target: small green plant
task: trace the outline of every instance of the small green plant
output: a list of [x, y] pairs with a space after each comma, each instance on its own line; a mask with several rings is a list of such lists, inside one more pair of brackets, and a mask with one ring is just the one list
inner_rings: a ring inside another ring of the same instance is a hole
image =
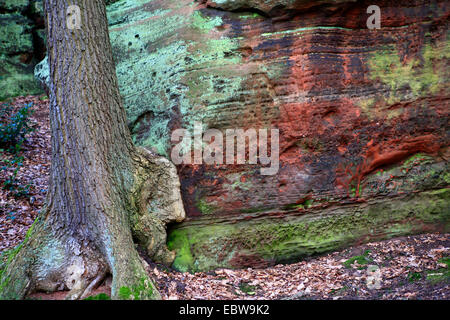
[[249, 295], [255, 295], [257, 287], [249, 284], [250, 283], [245, 282], [241, 282], [239, 285], [239, 289], [243, 292]]
[[32, 108], [33, 104], [31, 103], [21, 108], [15, 113], [13, 113], [12, 108], [7, 104], [3, 104], [0, 109], [0, 149], [6, 149], [12, 153], [17, 153], [19, 152], [27, 134], [33, 131], [33, 128], [29, 124], [29, 118], [33, 112]]
[[8, 104], [2, 104], [0, 107], [0, 150], [3, 154], [5, 150], [9, 152], [13, 155], [13, 159], [0, 159], [1, 165], [0, 170], [4, 171], [11, 172], [3, 182], [2, 185], [3, 189], [12, 192], [13, 196], [18, 198], [19, 197], [28, 196], [31, 185], [22, 185], [17, 178], [18, 173], [23, 165], [24, 156], [19, 156], [24, 141], [27, 134], [34, 130], [29, 123], [29, 118], [33, 112], [32, 108], [33, 104], [29, 103], [24, 106], [14, 113], [12, 107]]
[[18, 179], [17, 180], [17, 175], [19, 171], [23, 164], [24, 156], [15, 156], [12, 160], [4, 159], [2, 161], [4, 164], [4, 166], [0, 167], [0, 170], [5, 171], [12, 169], [12, 172], [6, 179], [3, 183], [3, 189], [12, 192], [13, 196], [17, 198], [23, 197], [29, 195], [29, 190], [31, 186], [30, 184], [22, 185]]
[[439, 263], [446, 264], [448, 269], [449, 267], [450, 269], [450, 257], [444, 257], [438, 260]]
[[[356, 262], [360, 265], [366, 265], [374, 262], [373, 261], [373, 260], [368, 257], [368, 255], [370, 252], [370, 250], [366, 250], [362, 255], [352, 257], [344, 262], [343, 263], [344, 267], [349, 268]], [[363, 269], [363, 267], [359, 267], [358, 269]]]
[[434, 284], [440, 282], [449, 282], [450, 280], [450, 257], [444, 257], [440, 259], [439, 258], [438, 262], [443, 264], [447, 264], [445, 268], [440, 268], [436, 270], [431, 270], [427, 272], [427, 274], [426, 279], [432, 283]]
[[422, 274], [417, 272], [409, 272], [408, 276], [407, 277], [408, 282], [412, 283], [414, 282], [422, 279]]

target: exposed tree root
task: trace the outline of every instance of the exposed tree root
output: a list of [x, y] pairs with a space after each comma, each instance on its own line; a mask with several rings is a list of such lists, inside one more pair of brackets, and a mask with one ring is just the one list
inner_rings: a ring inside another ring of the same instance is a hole
[[148, 256], [156, 262], [162, 263], [166, 265], [171, 265], [175, 257], [175, 253], [169, 250], [166, 245], [166, 239], [167, 235], [166, 228], [167, 224], [174, 222], [181, 222], [185, 217], [185, 213], [181, 196], [179, 178], [175, 167], [170, 161], [163, 157], [156, 155], [145, 149], [141, 148], [137, 148], [137, 154], [135, 160], [137, 164], [136, 181], [133, 193], [133, 198], [137, 213], [132, 218], [132, 229], [133, 235], [139, 244], [146, 248]]
[[[15, 251], [11, 252], [8, 262], [0, 275], [0, 299], [22, 299], [31, 292], [50, 292], [68, 290], [67, 299], [81, 299], [87, 297], [92, 290], [102, 282], [107, 274], [112, 274], [112, 297], [118, 299], [159, 299], [160, 296], [145, 269], [144, 262], [139, 256], [131, 239], [131, 232], [136, 240], [147, 249], [147, 253], [154, 261], [169, 264], [173, 261], [174, 253], [166, 248], [166, 224], [173, 221], [180, 221], [185, 217], [179, 189], [179, 182], [175, 167], [168, 160], [139, 148], [136, 154], [136, 182], [131, 195], [132, 208], [130, 212], [131, 227], [126, 223], [118, 223], [107, 230], [93, 230], [88, 226], [89, 232], [80, 232], [80, 237], [73, 231], [71, 236], [55, 228], [60, 226], [54, 223], [55, 214], [49, 208], [41, 219], [37, 220], [24, 241]], [[94, 239], [88, 239], [81, 234], [95, 235]], [[111, 221], [105, 224], [102, 220], [98, 225], [112, 225]], [[103, 220], [102, 216], [92, 215], [97, 219]]]

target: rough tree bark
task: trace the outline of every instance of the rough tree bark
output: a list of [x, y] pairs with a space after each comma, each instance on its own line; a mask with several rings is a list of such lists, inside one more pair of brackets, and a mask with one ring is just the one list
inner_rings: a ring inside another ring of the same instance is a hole
[[[167, 160], [142, 149], [134, 147], [126, 122], [126, 115], [120, 98], [108, 31], [105, 5], [103, 0], [45, 0], [44, 5], [46, 17], [50, 74], [50, 115], [52, 135], [52, 164], [50, 182], [46, 205], [42, 213], [28, 233], [24, 242], [10, 254], [6, 267], [0, 270], [0, 299], [19, 299], [34, 291], [69, 290], [68, 298], [75, 299], [83, 298], [110, 273], [112, 277], [112, 297], [127, 299], [152, 299], [161, 297], [145, 270], [145, 264], [137, 253], [133, 239], [146, 248], [149, 255], [157, 261], [171, 263], [175, 255], [165, 247], [166, 234], [165, 225], [172, 221], [180, 221], [185, 217], [179, 190], [179, 180], [174, 166]], [[81, 29], [68, 29], [66, 23], [66, 10], [69, 5], [78, 5], [81, 13]]]

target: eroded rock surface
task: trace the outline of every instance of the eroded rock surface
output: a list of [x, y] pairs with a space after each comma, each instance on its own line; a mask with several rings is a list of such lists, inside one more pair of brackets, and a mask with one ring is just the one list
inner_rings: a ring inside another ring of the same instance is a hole
[[43, 92], [36, 81], [33, 76], [33, 70], [36, 63], [42, 59], [45, 51], [44, 46], [44, 26], [40, 10], [41, 1], [17, 0], [0, 0], [0, 101], [6, 98], [20, 95], [37, 94]]
[[138, 181], [136, 190], [133, 193], [139, 213], [131, 218], [133, 234], [139, 245], [144, 248], [149, 256], [156, 262], [170, 266], [174, 261], [176, 253], [167, 248], [167, 225], [171, 223], [184, 221], [185, 213], [180, 191], [180, 183], [176, 168], [168, 159], [157, 155], [143, 148], [137, 148], [140, 155], [139, 169], [136, 175]]
[[173, 266], [181, 270], [205, 270], [221, 267], [265, 266], [279, 262], [294, 261], [306, 256], [364, 241], [420, 232], [449, 230], [450, 201], [449, 148], [449, 22], [450, 6], [448, 1], [378, 1], [382, 16], [380, 30], [369, 30], [366, 26], [368, 1], [264, 1], [117, 0], [108, 7], [111, 38], [120, 86], [134, 139], [137, 144], [166, 156], [170, 156], [172, 131], [179, 128], [192, 129], [195, 121], [201, 121], [205, 128], [214, 128], [224, 131], [230, 128], [276, 128], [280, 130], [280, 171], [274, 176], [261, 176], [256, 165], [178, 165], [187, 220], [171, 228], [167, 245], [178, 253]]
[[195, 121], [201, 121], [205, 128], [224, 130], [230, 128], [278, 128], [280, 132], [280, 170], [276, 176], [262, 176], [255, 165], [228, 166], [186, 165], [178, 166], [185, 209], [188, 219], [170, 231], [168, 245], [177, 252], [174, 266], [181, 270], [205, 270], [223, 266], [239, 267], [271, 264], [283, 261], [291, 261], [353, 243], [404, 234], [449, 229], [449, 86], [449, 4], [445, 1], [378, 1], [382, 15], [381, 30], [369, 30], [366, 26], [368, 1], [201, 1], [179, 0], [130, 1], [122, 0], [109, 6], [110, 29], [119, 80], [135, 142], [169, 156], [171, 132], [178, 128], [192, 128]]
[[253, 11], [260, 11], [271, 16], [281, 12], [292, 10], [304, 10], [321, 5], [328, 5], [327, 8], [329, 10], [333, 8], [333, 5], [339, 5], [339, 4], [356, 2], [356, 0], [317, 0], [313, 1], [309, 0], [215, 0], [201, 0], [200, 2], [205, 4], [209, 7], [230, 11], [248, 10]]

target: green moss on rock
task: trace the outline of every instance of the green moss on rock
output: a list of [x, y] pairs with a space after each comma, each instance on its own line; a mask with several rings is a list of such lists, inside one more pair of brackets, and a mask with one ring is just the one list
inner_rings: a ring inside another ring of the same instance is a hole
[[123, 286], [119, 290], [118, 297], [123, 300], [145, 300], [153, 298], [154, 289], [151, 283], [148, 278], [143, 277], [139, 281], [137, 285], [130, 287]]
[[359, 241], [366, 241], [416, 233], [425, 230], [450, 230], [449, 220], [450, 216], [450, 190], [449, 188], [396, 198], [372, 201], [364, 205], [352, 205], [335, 208], [330, 208], [300, 216], [288, 215], [283, 218], [270, 218], [209, 223], [198, 221], [184, 224], [170, 232], [168, 239], [169, 249], [178, 251], [173, 267], [181, 271], [204, 271], [222, 267], [243, 267], [236, 259], [240, 256], [246, 256], [265, 261], [269, 264], [296, 261], [303, 257], [326, 252], [346, 246]]
[[34, 48], [33, 44], [32, 27], [33, 29], [32, 21], [22, 15], [15, 13], [9, 13], [5, 14], [0, 14], [0, 73], [0, 101], [10, 97], [32, 94], [40, 94], [42, 91], [33, 76], [33, 65], [32, 61]]
[[184, 272], [190, 271], [195, 262], [191, 252], [190, 244], [189, 240], [188, 233], [180, 230], [175, 230], [169, 234], [167, 243], [170, 250], [175, 249], [177, 250], [177, 255], [175, 260], [173, 263], [173, 267], [178, 270]]
[[27, 18], [19, 14], [0, 14], [0, 52], [5, 54], [9, 54], [23, 52], [33, 52], [33, 41], [31, 32], [32, 28], [32, 22]]
[[415, 57], [403, 62], [401, 60], [398, 51], [395, 47], [389, 47], [372, 55], [369, 61], [370, 75], [373, 80], [380, 81], [389, 87], [388, 103], [392, 104], [408, 97], [408, 99], [421, 97], [430, 94], [435, 94], [439, 89], [444, 87], [448, 81], [448, 72], [445, 66], [450, 56], [450, 45], [448, 41], [442, 41], [433, 45], [428, 43], [423, 46], [420, 57]]
[[0, 65], [0, 88], [2, 88], [0, 92], [0, 101], [4, 100], [8, 98], [23, 95], [28, 95], [30, 94], [35, 95], [43, 93], [43, 92], [33, 75], [33, 67], [28, 65], [21, 64], [21, 62], [13, 63], [5, 58], [0, 57], [1, 64]]

